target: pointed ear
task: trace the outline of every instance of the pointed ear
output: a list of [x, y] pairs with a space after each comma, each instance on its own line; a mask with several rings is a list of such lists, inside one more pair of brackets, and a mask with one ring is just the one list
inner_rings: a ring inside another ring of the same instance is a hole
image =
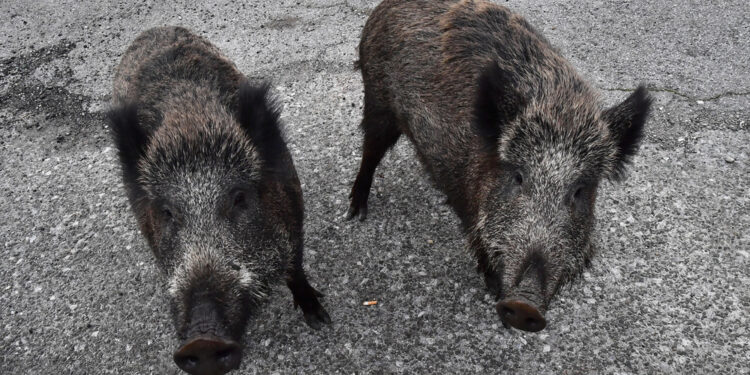
[[282, 153], [286, 146], [282, 135], [279, 122], [280, 114], [279, 106], [269, 95], [269, 84], [265, 83], [256, 87], [245, 82], [240, 86], [238, 94], [238, 122], [258, 151], [267, 171], [277, 171], [281, 164]]
[[617, 150], [617, 154], [615, 162], [615, 168], [610, 178], [618, 180], [623, 177], [627, 164], [630, 163], [632, 157], [636, 154], [643, 135], [643, 129], [650, 110], [652, 99], [648, 93], [644, 86], [639, 86], [627, 99], [620, 104], [604, 111], [602, 118], [609, 124], [610, 132]]
[[487, 150], [495, 150], [503, 128], [517, 117], [526, 105], [526, 101], [512, 83], [517, 81], [512, 72], [501, 69], [495, 61], [484, 68], [479, 77], [477, 94], [474, 105], [474, 129], [483, 141]]
[[123, 173], [123, 179], [126, 184], [135, 184], [138, 174], [137, 166], [138, 162], [143, 155], [148, 141], [148, 135], [144, 129], [139, 125], [137, 115], [137, 107], [133, 104], [126, 104], [110, 110], [107, 115], [111, 127], [111, 131], [118, 151]]

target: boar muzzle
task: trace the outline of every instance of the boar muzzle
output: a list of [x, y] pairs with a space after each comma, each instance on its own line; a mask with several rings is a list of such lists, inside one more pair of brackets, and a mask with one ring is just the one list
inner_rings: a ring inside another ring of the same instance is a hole
[[215, 304], [207, 301], [201, 301], [191, 309], [189, 327], [187, 337], [184, 343], [175, 353], [173, 357], [176, 364], [187, 373], [194, 375], [221, 375], [239, 367], [242, 356], [242, 349], [240, 343], [232, 339], [228, 338], [219, 319], [219, 314]]
[[548, 271], [548, 263], [543, 253], [538, 247], [527, 254], [517, 272], [513, 277], [513, 281], [503, 299], [497, 303], [496, 310], [504, 325], [531, 332], [538, 332], [546, 327], [546, 321], [543, 314], [546, 310], [545, 290], [547, 290], [549, 278]]
[[508, 298], [497, 303], [496, 309], [503, 323], [518, 329], [531, 332], [538, 332], [546, 327], [546, 320], [540, 311], [530, 303], [522, 298]]
[[180, 368], [190, 374], [197, 375], [207, 375], [224, 374], [234, 369], [238, 369], [241, 359], [241, 347], [236, 341], [208, 336], [203, 336], [192, 339], [181, 347], [174, 355], [174, 361]]

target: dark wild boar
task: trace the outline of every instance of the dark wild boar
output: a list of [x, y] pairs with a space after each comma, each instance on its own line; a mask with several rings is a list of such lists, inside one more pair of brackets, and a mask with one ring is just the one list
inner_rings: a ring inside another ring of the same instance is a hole
[[295, 306], [300, 306], [308, 325], [316, 329], [331, 320], [318, 300], [319, 293], [310, 286], [303, 270], [303, 202], [299, 180], [279, 127], [279, 111], [269, 96], [267, 85], [251, 86], [231, 61], [206, 40], [183, 28], [163, 27], [148, 30], [140, 35], [127, 50], [116, 70], [113, 97], [114, 108], [109, 116], [122, 167], [124, 184], [137, 221], [152, 250], [158, 266], [166, 276], [173, 318], [181, 345], [173, 357], [180, 368], [192, 374], [222, 374], [238, 367], [241, 361], [242, 341], [249, 318], [269, 294], [269, 286], [283, 278], [291, 291]]
[[619, 179], [638, 147], [652, 100], [642, 86], [617, 107], [601, 109], [597, 94], [549, 42], [520, 16], [487, 1], [386, 0], [374, 9], [364, 28], [359, 49], [364, 88], [363, 147], [361, 165], [352, 189], [349, 217], [366, 218], [369, 191], [375, 169], [386, 152], [404, 134], [410, 139], [421, 162], [460, 219], [472, 253], [490, 291], [499, 299], [495, 309], [505, 324], [527, 331], [539, 331], [547, 325], [544, 315], [551, 300], [562, 285], [579, 275], [593, 255], [592, 233], [596, 193], [601, 179]]

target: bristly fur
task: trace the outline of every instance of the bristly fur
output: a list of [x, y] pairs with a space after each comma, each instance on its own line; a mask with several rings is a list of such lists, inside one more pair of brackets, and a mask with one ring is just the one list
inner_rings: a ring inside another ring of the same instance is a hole
[[[384, 0], [373, 10], [363, 30], [358, 52], [365, 92], [363, 124], [364, 136], [361, 166], [351, 190], [350, 213], [366, 212], [367, 200], [375, 169], [384, 155], [403, 133], [412, 143], [419, 158], [435, 185], [441, 190], [460, 219], [471, 250], [490, 290], [500, 298], [511, 298], [514, 294], [535, 295], [541, 312], [562, 285], [578, 276], [595, 253], [591, 238], [597, 189], [602, 179], [619, 177], [638, 148], [651, 100], [643, 87], [618, 106], [603, 112], [596, 92], [550, 42], [521, 16], [506, 8], [485, 0]], [[531, 267], [538, 270], [530, 280], [524, 272]]]
[[115, 140], [118, 151], [119, 157], [123, 167], [123, 178], [126, 183], [133, 183], [137, 180], [138, 174], [138, 160], [143, 156], [148, 140], [148, 134], [139, 126], [137, 116], [137, 105], [130, 103], [111, 110], [107, 114], [111, 129], [112, 135]]
[[138, 109], [135, 103], [130, 102], [126, 102], [117, 107], [110, 110], [107, 114], [109, 122], [111, 133], [118, 151], [120, 162], [122, 166], [122, 176], [123, 180], [129, 200], [134, 208], [143, 203], [146, 193], [142, 186], [138, 184], [138, 180], [140, 173], [138, 166], [139, 160], [143, 159], [149, 139], [149, 135], [145, 129], [141, 127], [138, 121]]
[[270, 83], [266, 82], [258, 86], [252, 86], [246, 82], [240, 86], [238, 94], [238, 120], [240, 125], [257, 149], [263, 162], [266, 172], [277, 173], [282, 170], [283, 161], [282, 156], [286, 149], [279, 121], [281, 108], [276, 101], [269, 96]]
[[636, 153], [641, 141], [646, 120], [648, 117], [653, 99], [648, 93], [644, 86], [641, 85], [622, 103], [607, 110], [602, 115], [603, 119], [609, 123], [614, 138], [620, 140], [617, 143], [618, 155], [618, 159], [611, 177], [615, 180], [620, 180], [624, 177], [626, 166], [631, 162], [632, 158]]
[[[548, 268], [546, 258], [540, 249], [535, 249], [530, 251], [521, 264], [520, 268], [522, 271], [517, 274], [514, 280], [514, 286], [518, 286], [524, 277], [532, 277], [536, 276], [542, 291], [546, 289]], [[528, 275], [529, 272], [535, 273], [537, 275]]]
[[[114, 140], [119, 150], [124, 180], [135, 216], [161, 270], [167, 276], [173, 315], [179, 337], [183, 339], [205, 326], [215, 331], [201, 333], [240, 341], [253, 308], [265, 300], [273, 283], [287, 280], [294, 298], [303, 308], [306, 322], [315, 328], [331, 321], [305, 277], [302, 263], [304, 211], [300, 183], [281, 134], [279, 106], [270, 98], [268, 83], [253, 88], [231, 61], [205, 39], [181, 27], [160, 27], [144, 31], [128, 48], [116, 70], [113, 95], [114, 110], [109, 115]], [[200, 318], [193, 317], [195, 308], [200, 310]]]
[[474, 108], [474, 119], [473, 124], [476, 132], [485, 142], [485, 147], [487, 151], [493, 152], [497, 149], [500, 136], [503, 128], [516, 118], [526, 104], [523, 96], [516, 92], [511, 84], [518, 79], [513, 77], [513, 73], [506, 70], [501, 70], [497, 63], [493, 62], [483, 69], [478, 81], [478, 88]]

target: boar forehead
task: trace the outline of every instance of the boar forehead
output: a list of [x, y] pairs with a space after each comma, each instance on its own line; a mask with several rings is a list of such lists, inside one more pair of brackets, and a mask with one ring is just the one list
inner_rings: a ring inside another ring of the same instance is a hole
[[540, 110], [532, 108], [511, 125], [500, 139], [499, 155], [501, 159], [518, 166], [523, 170], [526, 178], [538, 183], [543, 182], [553, 183], [560, 186], [575, 183], [580, 179], [595, 181], [612, 169], [616, 149], [611, 141], [608, 128], [599, 117], [599, 112], [577, 110], [574, 108], [566, 113], [551, 115], [548, 109]]
[[256, 184], [260, 178], [261, 163], [255, 149], [238, 127], [233, 124], [231, 116], [226, 114], [227, 119], [218, 118], [204, 119], [181, 119], [175, 124], [166, 123], [156, 131], [144, 157], [139, 164], [141, 174], [139, 181], [145, 188], [151, 199], [173, 194], [194, 199], [214, 201], [227, 189], [237, 184]]

